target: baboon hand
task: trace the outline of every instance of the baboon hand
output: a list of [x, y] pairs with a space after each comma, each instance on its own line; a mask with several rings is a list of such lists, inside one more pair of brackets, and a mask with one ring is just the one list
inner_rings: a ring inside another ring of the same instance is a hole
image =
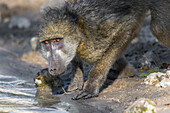
[[86, 99], [94, 97], [97, 97], [99, 93], [97, 92], [98, 93], [94, 92], [90, 92], [85, 89], [85, 90], [81, 92], [72, 98], [73, 100]]

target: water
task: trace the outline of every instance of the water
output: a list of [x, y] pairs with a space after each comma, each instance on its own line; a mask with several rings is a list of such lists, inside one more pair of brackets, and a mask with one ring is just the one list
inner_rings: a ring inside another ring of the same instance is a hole
[[45, 112], [52, 113], [64, 113], [71, 112], [73, 111], [72, 107], [69, 103], [63, 102], [61, 102], [59, 98], [57, 96], [53, 96], [37, 98], [35, 95], [36, 95], [36, 89], [34, 85], [34, 84], [26, 82], [27, 81], [20, 80], [16, 77], [12, 76], [2, 75], [0, 73], [0, 112], [11, 113], [47, 113]]

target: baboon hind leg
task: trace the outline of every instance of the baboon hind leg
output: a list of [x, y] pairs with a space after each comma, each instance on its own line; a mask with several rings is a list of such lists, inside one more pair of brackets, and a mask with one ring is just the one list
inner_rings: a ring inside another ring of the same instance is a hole
[[121, 78], [128, 77], [135, 75], [137, 71], [135, 69], [130, 63], [129, 64], [123, 55], [122, 57], [121, 57], [115, 61], [115, 62], [112, 66], [109, 72], [108, 77], [112, 79], [113, 77], [113, 79], [117, 78]]

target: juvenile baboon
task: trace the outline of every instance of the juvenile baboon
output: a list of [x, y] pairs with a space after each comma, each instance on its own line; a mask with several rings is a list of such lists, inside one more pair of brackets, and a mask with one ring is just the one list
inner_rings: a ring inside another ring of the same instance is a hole
[[[92, 97], [97, 96], [106, 78], [107, 73], [116, 60], [120, 58], [130, 42], [138, 35], [142, 25], [143, 25], [146, 14], [150, 9], [151, 15], [151, 31], [159, 41], [168, 47], [170, 47], [170, 0], [105, 0], [80, 0], [70, 3], [65, 3], [62, 7], [58, 8], [47, 8], [45, 13], [43, 17], [44, 19], [44, 23], [41, 29], [39, 34], [41, 45], [41, 51], [44, 57], [48, 60], [49, 66], [49, 73], [56, 76], [60, 75], [65, 72], [67, 66], [71, 61], [76, 68], [74, 69], [79, 71], [83, 69], [82, 66], [85, 62], [93, 64], [93, 66], [88, 75], [88, 79], [87, 84], [84, 90], [73, 98], [76, 100], [82, 98], [86, 99]], [[76, 70], [74, 74], [77, 74]]]

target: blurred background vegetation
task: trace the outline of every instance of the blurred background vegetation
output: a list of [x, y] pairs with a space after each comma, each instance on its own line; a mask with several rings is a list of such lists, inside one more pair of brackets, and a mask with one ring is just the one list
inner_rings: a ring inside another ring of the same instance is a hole
[[5, 3], [6, 4], [11, 8], [17, 7], [21, 7], [28, 8], [36, 10], [38, 9], [38, 11], [43, 2], [47, 1], [45, 0], [0, 0], [0, 3]]

